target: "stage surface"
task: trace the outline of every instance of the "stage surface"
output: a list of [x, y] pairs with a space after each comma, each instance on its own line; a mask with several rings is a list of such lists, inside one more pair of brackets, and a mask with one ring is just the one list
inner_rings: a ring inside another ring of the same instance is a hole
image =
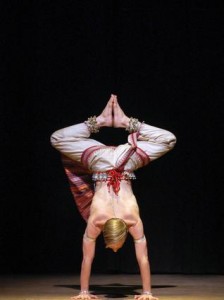
[[[68, 274], [59, 274], [55, 275], [8, 275], [0, 277], [0, 300], [68, 300], [71, 296], [76, 295], [79, 291], [79, 276]], [[224, 276], [220, 275], [157, 275], [152, 275], [152, 288], [153, 294], [161, 300], [203, 300], [207, 299], [214, 300], [224, 300]], [[91, 276], [91, 286], [90, 290], [101, 299], [133, 299], [134, 295], [141, 293], [141, 283], [139, 275], [122, 274], [112, 275], [106, 274], [100, 275], [99, 274]]]

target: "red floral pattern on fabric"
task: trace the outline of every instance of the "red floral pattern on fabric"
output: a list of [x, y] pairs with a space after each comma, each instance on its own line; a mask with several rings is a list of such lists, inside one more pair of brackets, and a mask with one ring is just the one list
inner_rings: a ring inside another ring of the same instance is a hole
[[120, 189], [120, 183], [123, 178], [123, 176], [121, 172], [115, 170], [111, 170], [107, 172], [109, 176], [108, 175], [107, 184], [109, 191], [110, 189], [111, 185], [113, 189], [115, 194], [118, 195], [118, 193]]

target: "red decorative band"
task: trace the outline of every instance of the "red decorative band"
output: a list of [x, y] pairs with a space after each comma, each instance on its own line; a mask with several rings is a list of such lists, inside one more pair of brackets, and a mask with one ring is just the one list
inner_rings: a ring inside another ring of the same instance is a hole
[[101, 149], [103, 147], [101, 146], [92, 146], [88, 148], [83, 152], [83, 153], [81, 157], [81, 161], [84, 166], [88, 168], [88, 161], [91, 155], [97, 150]]

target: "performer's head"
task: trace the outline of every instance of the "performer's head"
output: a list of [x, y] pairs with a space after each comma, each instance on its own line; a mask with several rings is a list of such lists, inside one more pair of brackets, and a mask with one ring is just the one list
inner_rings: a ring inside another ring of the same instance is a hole
[[115, 252], [122, 247], [126, 239], [128, 232], [128, 228], [126, 224], [122, 219], [116, 218], [110, 218], [112, 219], [108, 219], [104, 225], [103, 232], [104, 239], [106, 246], [106, 248], [110, 248]]

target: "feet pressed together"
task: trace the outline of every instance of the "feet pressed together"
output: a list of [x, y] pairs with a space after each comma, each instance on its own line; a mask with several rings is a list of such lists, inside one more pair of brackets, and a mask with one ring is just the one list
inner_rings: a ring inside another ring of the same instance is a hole
[[128, 125], [130, 120], [125, 114], [118, 103], [117, 96], [112, 94], [106, 106], [102, 112], [96, 119], [99, 126], [100, 127], [109, 127], [122, 128], [126, 128]]

